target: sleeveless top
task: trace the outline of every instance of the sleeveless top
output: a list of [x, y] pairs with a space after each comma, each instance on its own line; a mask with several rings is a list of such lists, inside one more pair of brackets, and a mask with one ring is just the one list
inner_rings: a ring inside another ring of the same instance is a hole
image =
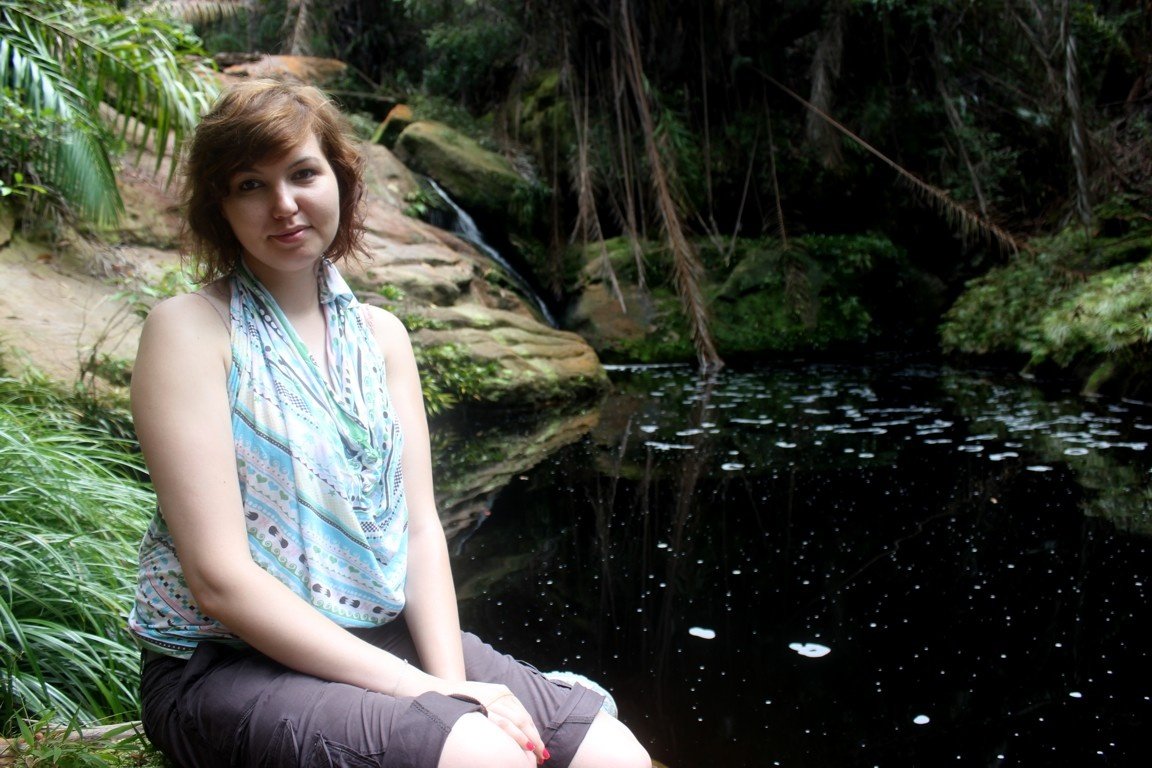
[[[254, 561], [326, 616], [345, 628], [381, 625], [396, 617], [404, 607], [408, 519], [401, 466], [402, 438], [387, 391], [384, 365], [362, 308], [334, 266], [324, 260], [318, 266], [319, 297], [326, 318], [330, 369], [327, 375], [314, 361], [275, 301], [243, 264], [230, 280], [231, 367], [228, 378], [232, 432], [250, 551]], [[128, 626], [144, 647], [169, 655], [188, 658], [202, 639], [241, 642], [224, 625], [199, 611], [189, 590], [161, 511], [157, 510], [140, 546], [138, 584]]]

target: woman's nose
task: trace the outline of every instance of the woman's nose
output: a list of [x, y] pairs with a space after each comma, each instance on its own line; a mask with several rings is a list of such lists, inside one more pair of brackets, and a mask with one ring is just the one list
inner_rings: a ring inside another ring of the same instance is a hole
[[298, 211], [298, 205], [292, 192], [291, 188], [287, 185], [279, 185], [274, 188], [273, 207], [273, 216], [280, 218], [292, 216]]

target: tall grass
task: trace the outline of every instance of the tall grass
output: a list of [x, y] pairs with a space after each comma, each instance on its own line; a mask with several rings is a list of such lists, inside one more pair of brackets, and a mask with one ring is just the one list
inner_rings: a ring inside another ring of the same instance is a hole
[[135, 688], [138, 654], [123, 624], [134, 586], [137, 544], [154, 502], [141, 479], [144, 469], [126, 442], [111, 437], [105, 427], [90, 424], [91, 404], [78, 404], [40, 382], [0, 378], [0, 665], [0, 733], [12, 734], [17, 718], [43, 718], [47, 713], [56, 720], [83, 725], [103, 719], [134, 719], [137, 706]]

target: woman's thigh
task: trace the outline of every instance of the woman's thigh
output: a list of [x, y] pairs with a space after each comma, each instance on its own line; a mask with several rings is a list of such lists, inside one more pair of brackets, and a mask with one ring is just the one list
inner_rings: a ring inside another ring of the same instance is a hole
[[[217, 768], [221, 766], [379, 767], [436, 765], [447, 735], [461, 715], [482, 710], [477, 703], [431, 693], [413, 699], [398, 698], [297, 673], [252, 650], [240, 650], [217, 643], [204, 643], [188, 661], [153, 656], [142, 672], [143, 720], [150, 739], [181, 768]], [[550, 753], [549, 767], [567, 768], [601, 706], [603, 697], [588, 689], [547, 680], [537, 670], [465, 633], [462, 638], [468, 679], [505, 684], [521, 700], [533, 718]], [[419, 666], [419, 660], [403, 619], [380, 628], [353, 631], [357, 636]]]
[[436, 766], [446, 737], [460, 715], [481, 709], [475, 703], [431, 693], [413, 699], [397, 698], [296, 673], [259, 654], [206, 643], [186, 662], [170, 659], [153, 660], [145, 666], [142, 679], [143, 720], [150, 739], [181, 768], [217, 768], [227, 766], [282, 768], [391, 768], [401, 766]]

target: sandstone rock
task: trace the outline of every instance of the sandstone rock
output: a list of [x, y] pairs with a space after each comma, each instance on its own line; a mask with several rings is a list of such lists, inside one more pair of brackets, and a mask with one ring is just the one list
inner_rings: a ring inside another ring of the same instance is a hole
[[[634, 255], [628, 242], [621, 237], [600, 243], [590, 244], [581, 254], [581, 265], [576, 281], [568, 290], [576, 297], [565, 319], [565, 327], [581, 334], [606, 361], [660, 362], [691, 359], [692, 347], [686, 344], [678, 298], [665, 286], [641, 288], [638, 283]], [[656, 258], [649, 258], [648, 285], [655, 280], [664, 281], [656, 268]]]
[[390, 148], [394, 146], [399, 136], [415, 119], [411, 108], [405, 104], [398, 104], [390, 110], [380, 125], [377, 131], [379, 143]]
[[513, 312], [470, 304], [453, 307], [429, 307], [424, 314], [433, 324], [412, 334], [414, 343], [432, 346], [453, 344], [467, 350], [477, 361], [495, 363], [501, 371], [500, 375], [485, 383], [477, 398], [480, 402], [506, 407], [526, 407], [594, 396], [608, 387], [607, 377], [596, 354], [581, 337], [573, 333], [554, 329]]
[[339, 82], [347, 70], [347, 65], [340, 60], [305, 56], [275, 55], [266, 55], [253, 60], [249, 60], [226, 67], [223, 73], [236, 77], [276, 77], [289, 78], [322, 88], [329, 87]]

